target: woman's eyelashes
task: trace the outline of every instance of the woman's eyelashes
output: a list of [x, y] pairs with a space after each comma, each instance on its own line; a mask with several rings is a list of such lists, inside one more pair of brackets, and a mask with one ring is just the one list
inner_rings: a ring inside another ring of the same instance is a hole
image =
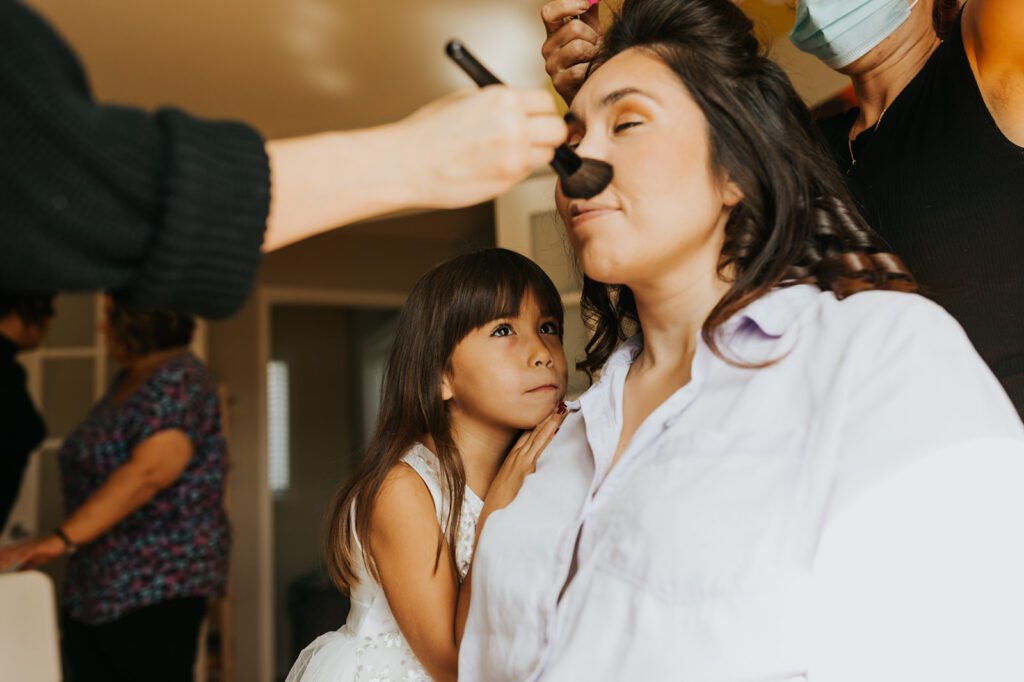
[[631, 128], [642, 125], [643, 122], [638, 120], [631, 120], [618, 123], [614, 126], [613, 130], [615, 134], [620, 134]]
[[[618, 122], [612, 127], [612, 131], [613, 135], [620, 135], [626, 132], [630, 129], [638, 126], [643, 125], [644, 121], [636, 119], [631, 119]], [[567, 146], [571, 149], [576, 150], [579, 146], [585, 135], [585, 131], [571, 133], [567, 142]]]

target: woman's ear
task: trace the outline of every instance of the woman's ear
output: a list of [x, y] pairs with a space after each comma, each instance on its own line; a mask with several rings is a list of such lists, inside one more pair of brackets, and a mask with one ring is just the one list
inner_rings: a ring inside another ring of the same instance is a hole
[[451, 400], [454, 396], [449, 375], [445, 374], [441, 383], [441, 396], [443, 403]]
[[727, 175], [724, 179], [722, 190], [722, 201], [725, 206], [732, 208], [739, 204], [744, 199], [744, 195], [740, 187]]

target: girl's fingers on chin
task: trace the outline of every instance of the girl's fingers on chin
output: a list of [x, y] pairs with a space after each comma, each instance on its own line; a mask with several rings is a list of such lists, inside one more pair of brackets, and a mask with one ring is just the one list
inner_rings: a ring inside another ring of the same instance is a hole
[[545, 435], [543, 439], [536, 442], [531, 454], [531, 470], [535, 469], [538, 460], [553, 439], [558, 429], [559, 428], [555, 427], [545, 431]]
[[550, 428], [557, 428], [557, 425], [561, 422], [562, 416], [558, 411], [557, 406], [538, 426], [536, 430], [540, 430], [542, 429], [546, 430]]
[[543, 422], [533, 429], [530, 433], [531, 434], [529, 439], [524, 446], [524, 451], [527, 452], [531, 451], [535, 443], [540, 436], [543, 431]]
[[538, 436], [532, 441], [530, 447], [531, 453], [534, 458], [550, 443], [561, 424], [561, 416], [556, 412], [546, 418], [542, 424], [537, 427]]
[[510, 451], [510, 455], [513, 455], [517, 452], [523, 449], [528, 440], [532, 433], [532, 431], [524, 431], [517, 440]]

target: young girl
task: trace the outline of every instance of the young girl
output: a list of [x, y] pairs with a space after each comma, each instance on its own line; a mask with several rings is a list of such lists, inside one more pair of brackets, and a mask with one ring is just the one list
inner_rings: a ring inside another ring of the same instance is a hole
[[464, 622], [469, 600], [467, 576], [478, 530], [490, 512], [507, 505], [562, 421], [567, 369], [561, 344], [563, 313], [560, 296], [550, 279], [531, 260], [505, 249], [491, 249], [453, 259], [431, 270], [415, 285], [402, 311], [386, 371], [380, 418], [360, 468], [336, 496], [326, 539], [327, 566], [334, 583], [350, 596], [352, 606], [345, 627], [320, 637], [304, 650], [287, 678], [289, 682], [343, 682], [368, 679], [455, 680], [457, 673], [457, 611]]

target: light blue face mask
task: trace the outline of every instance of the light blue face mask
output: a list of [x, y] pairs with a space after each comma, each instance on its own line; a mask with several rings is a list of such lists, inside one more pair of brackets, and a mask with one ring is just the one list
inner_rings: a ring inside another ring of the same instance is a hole
[[790, 36], [791, 42], [800, 50], [816, 57], [832, 68], [841, 68], [850, 64], [878, 45], [908, 19], [918, 0], [908, 4], [907, 0], [799, 0], [796, 10], [796, 21]]

